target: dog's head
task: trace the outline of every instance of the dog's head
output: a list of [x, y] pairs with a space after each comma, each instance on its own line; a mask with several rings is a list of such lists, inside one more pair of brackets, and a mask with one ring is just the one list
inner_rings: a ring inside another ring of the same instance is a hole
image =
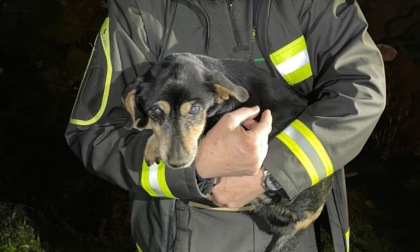
[[207, 118], [223, 112], [233, 107], [232, 103], [243, 103], [250, 97], [247, 90], [229, 80], [223, 72], [222, 66], [218, 60], [204, 56], [200, 56], [187, 53], [170, 55], [155, 64], [145, 76], [138, 78], [126, 97], [124, 102], [127, 110], [131, 115], [135, 127], [140, 129], [151, 128], [158, 142], [160, 159], [168, 166], [174, 168], [183, 168], [191, 165], [194, 160], [197, 150], [199, 140], [205, 128]]

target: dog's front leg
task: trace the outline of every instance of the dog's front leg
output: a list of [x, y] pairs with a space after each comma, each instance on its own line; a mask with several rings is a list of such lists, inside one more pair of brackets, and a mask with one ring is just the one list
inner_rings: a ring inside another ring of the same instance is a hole
[[152, 165], [154, 162], [159, 163], [160, 159], [159, 150], [159, 146], [158, 141], [155, 134], [152, 134], [149, 138], [146, 145], [144, 153], [144, 157], [146, 162], [148, 166]]

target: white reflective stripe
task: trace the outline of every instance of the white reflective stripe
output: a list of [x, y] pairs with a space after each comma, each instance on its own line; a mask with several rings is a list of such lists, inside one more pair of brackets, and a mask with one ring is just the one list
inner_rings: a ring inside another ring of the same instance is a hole
[[307, 51], [306, 49], [302, 51], [283, 62], [277, 65], [276, 64], [276, 68], [282, 76], [286, 75], [295, 71], [309, 62], [309, 56]]
[[157, 195], [161, 197], [165, 197], [166, 196], [163, 191], [159, 184], [158, 169], [159, 168], [158, 164], [154, 163], [150, 166], [149, 167], [149, 174], [148, 179], [150, 187], [154, 190]]
[[167, 184], [165, 175], [166, 168], [164, 162], [159, 162], [159, 164], [154, 163], [149, 167], [143, 158], [142, 169], [140, 179], [140, 183], [143, 188], [149, 195], [153, 197], [157, 197], [176, 198], [172, 193]]
[[[282, 132], [284, 133], [294, 140], [299, 147], [306, 155], [309, 159], [311, 163], [313, 168], [315, 168], [315, 172], [308, 168], [307, 165], [303, 164], [307, 170], [308, 173], [316, 172], [316, 174], [310, 174], [308, 175], [319, 177], [326, 177], [327, 175], [323, 164], [322, 161], [316, 151], [308, 140], [297, 130], [291, 125], [290, 125]], [[313, 182], [317, 183], [320, 181], [314, 181]]]

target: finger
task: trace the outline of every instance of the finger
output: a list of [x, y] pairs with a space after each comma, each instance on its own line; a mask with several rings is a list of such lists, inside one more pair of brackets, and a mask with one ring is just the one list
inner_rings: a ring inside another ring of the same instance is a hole
[[260, 134], [269, 135], [272, 129], [272, 118], [271, 111], [269, 110], [265, 110], [262, 114], [260, 122], [256, 123], [250, 123], [250, 128], [248, 128], [248, 129]]
[[248, 119], [250, 120], [244, 120], [246, 121], [242, 122], [242, 126], [246, 129], [248, 130], [254, 128], [257, 123], [258, 125], [258, 121], [257, 121], [253, 119]]
[[268, 110], [265, 110], [262, 114], [260, 122], [264, 122], [269, 125], [270, 125], [271, 128], [272, 122], [272, 116], [271, 111], [267, 109]]
[[227, 204], [223, 204], [216, 201], [213, 201], [213, 204], [219, 207], [227, 207]]
[[207, 198], [207, 199], [213, 203], [215, 205], [219, 207], [224, 207], [227, 205], [225, 204], [219, 203], [212, 195], [211, 193]]
[[234, 111], [229, 113], [233, 121], [231, 122], [235, 125], [240, 125], [245, 121], [255, 118], [258, 114], [260, 110], [261, 109], [257, 106], [253, 106], [255, 107], [243, 107], [238, 109]]

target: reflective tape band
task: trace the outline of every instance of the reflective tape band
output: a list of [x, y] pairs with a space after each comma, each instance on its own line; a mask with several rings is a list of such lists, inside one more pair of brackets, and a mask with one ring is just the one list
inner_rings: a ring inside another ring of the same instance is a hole
[[276, 65], [277, 70], [279, 71], [282, 76], [288, 75], [289, 74], [308, 64], [309, 60], [307, 53], [307, 50], [303, 50], [305, 51], [300, 52], [297, 54], [288, 59], [288, 60]]
[[306, 170], [311, 180], [312, 184], [313, 185], [319, 182], [319, 177], [317, 173], [315, 168], [308, 157], [305, 153], [294, 140], [283, 131], [283, 132], [276, 136], [292, 151], [292, 152], [298, 159], [302, 164]]
[[142, 164], [141, 181], [141, 186], [147, 191], [150, 196], [154, 197], [158, 197], [175, 198], [175, 197], [171, 192], [166, 182], [165, 173], [165, 166], [163, 162], [160, 162], [159, 165], [155, 163], [150, 166], [149, 167], [146, 163], [144, 159]]
[[308, 63], [297, 69], [297, 70], [290, 73], [286, 75], [283, 75], [283, 77], [286, 81], [288, 83], [291, 85], [298, 83], [312, 76], [312, 71], [309, 62]]
[[312, 185], [318, 183], [321, 177], [326, 177], [332, 174], [334, 170], [332, 163], [324, 147], [311, 130], [299, 120], [295, 120], [284, 130], [276, 137], [285, 144], [301, 163], [306, 170], [311, 181]]
[[269, 55], [272, 62], [275, 66], [278, 71], [288, 83], [288, 84], [292, 85], [300, 82], [312, 76], [312, 72], [305, 40], [303, 36], [302, 36]]
[[334, 170], [333, 165], [329, 156], [327, 152], [322, 144], [312, 131], [304, 124], [299, 120], [295, 120], [292, 124], [310, 143], [313, 148], [316, 152], [322, 163], [325, 170], [326, 177], [332, 174], [333, 174]]
[[346, 252], [349, 252], [350, 250], [350, 228], [345, 234], [346, 250]]
[[[82, 125], [87, 126], [85, 125], [90, 125], [96, 122], [100, 119], [103, 114], [105, 110], [109, 95], [112, 73], [112, 67], [110, 53], [109, 25], [109, 18], [106, 18], [102, 26], [99, 34], [102, 45], [106, 59], [107, 67], [104, 89], [104, 93], [103, 94], [100, 108], [96, 115], [94, 115], [91, 119], [87, 120], [82, 120], [78, 119], [70, 118], [70, 124]], [[81, 91], [79, 88], [79, 94]]]

